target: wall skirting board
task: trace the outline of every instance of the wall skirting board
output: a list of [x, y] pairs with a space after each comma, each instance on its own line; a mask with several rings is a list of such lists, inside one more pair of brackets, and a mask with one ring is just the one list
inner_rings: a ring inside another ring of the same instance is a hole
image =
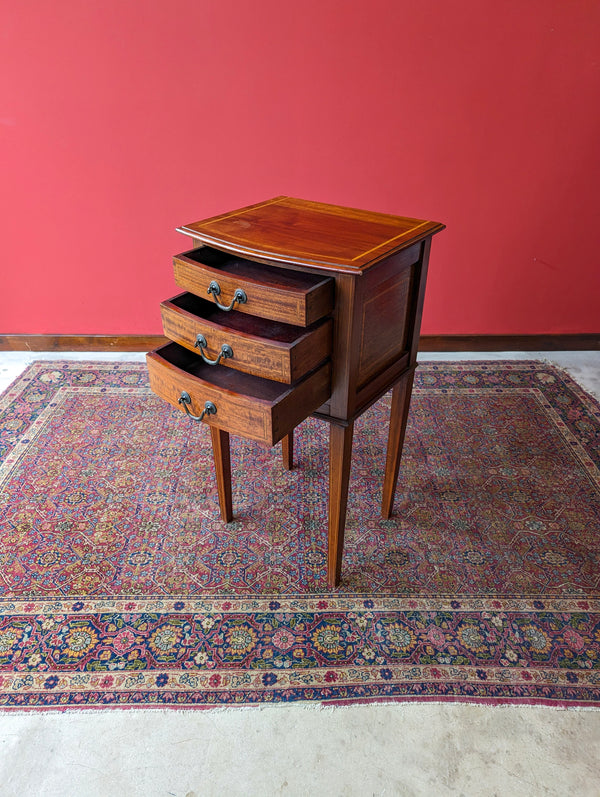
[[[557, 351], [600, 350], [600, 334], [586, 334], [488, 335], [421, 335], [419, 350], [423, 352], [508, 351]], [[95, 351], [148, 351], [166, 343], [167, 339], [159, 335], [0, 335], [0, 351], [30, 351], [34, 352]]]
[[81, 351], [114, 351], [118, 352], [131, 351], [148, 351], [168, 342], [166, 338], [161, 335], [119, 335], [115, 336], [105, 335], [0, 335], [0, 351], [36, 351], [40, 352]]

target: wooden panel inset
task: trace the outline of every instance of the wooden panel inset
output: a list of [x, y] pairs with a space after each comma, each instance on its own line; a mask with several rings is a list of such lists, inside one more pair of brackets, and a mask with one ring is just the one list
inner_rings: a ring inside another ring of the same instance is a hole
[[411, 292], [413, 268], [408, 268], [391, 277], [379, 285], [376, 292], [364, 301], [362, 311], [362, 330], [358, 371], [358, 385], [359, 389], [368, 381], [398, 358], [406, 350], [408, 333], [407, 324]]

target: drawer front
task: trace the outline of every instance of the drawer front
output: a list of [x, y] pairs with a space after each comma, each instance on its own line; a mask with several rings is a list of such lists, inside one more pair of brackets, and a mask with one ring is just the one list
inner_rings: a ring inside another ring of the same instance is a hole
[[161, 303], [161, 313], [165, 335], [171, 340], [195, 352], [218, 368], [225, 366], [250, 374], [288, 384], [295, 383], [327, 358], [331, 353], [332, 319], [325, 319], [308, 328], [302, 328], [237, 313], [222, 312], [209, 302], [187, 292]]
[[[155, 394], [179, 409], [182, 413], [200, 417], [208, 402], [212, 403], [214, 411], [207, 411], [200, 421], [234, 434], [250, 438], [272, 446], [290, 432], [328, 398], [330, 391], [331, 370], [330, 363], [326, 362], [293, 387], [237, 372], [232, 369], [213, 369], [203, 363], [197, 355], [174, 343], [170, 343], [148, 354], [147, 359], [151, 388]], [[183, 400], [186, 393], [189, 400]]]
[[[207, 247], [202, 247], [174, 257], [174, 273], [176, 284], [202, 298], [208, 297], [233, 310], [302, 327], [309, 326], [325, 316], [332, 310], [334, 297], [334, 279], [303, 272], [283, 269], [247, 260]], [[236, 291], [244, 292], [241, 301], [236, 299]]]

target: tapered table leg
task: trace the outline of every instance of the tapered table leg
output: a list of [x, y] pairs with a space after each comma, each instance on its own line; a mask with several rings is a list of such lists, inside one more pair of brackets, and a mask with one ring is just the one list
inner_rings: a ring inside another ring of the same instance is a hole
[[216, 476], [221, 517], [226, 522], [231, 522], [233, 519], [232, 502], [232, 492], [229, 437], [229, 433], [215, 427], [210, 426], [215, 470]]
[[292, 470], [294, 466], [293, 461], [293, 456], [294, 442], [293, 431], [292, 431], [282, 439], [282, 449], [283, 465], [285, 469]]
[[414, 374], [414, 369], [393, 387], [388, 438], [387, 455], [382, 500], [382, 517], [387, 518], [391, 517], [398, 476], [408, 417]]
[[338, 426], [334, 424], [330, 424], [330, 465], [329, 488], [329, 520], [328, 543], [328, 584], [331, 589], [338, 586], [340, 581], [348, 491], [352, 449], [353, 421], [345, 427]]

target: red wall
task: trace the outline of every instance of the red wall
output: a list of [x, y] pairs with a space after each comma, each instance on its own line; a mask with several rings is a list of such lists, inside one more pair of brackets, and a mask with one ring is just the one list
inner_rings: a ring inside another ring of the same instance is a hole
[[257, 0], [34, 0], [3, 5], [0, 33], [1, 226], [0, 333], [128, 334], [160, 332], [158, 301], [177, 292], [171, 277], [171, 255], [188, 247], [188, 240], [174, 232], [176, 225], [281, 194], [443, 221], [448, 229], [435, 238], [422, 332], [432, 334], [596, 333], [600, 328], [600, 190], [600, 4], [595, 0], [455, 0]]

